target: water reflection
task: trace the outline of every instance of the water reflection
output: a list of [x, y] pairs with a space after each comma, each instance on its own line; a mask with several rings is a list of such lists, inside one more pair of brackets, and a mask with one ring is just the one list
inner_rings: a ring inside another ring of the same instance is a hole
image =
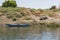
[[50, 28], [44, 28], [46, 27], [42, 28], [44, 27], [34, 26], [36, 27], [30, 27], [22, 28], [24, 27], [18, 28], [2, 28], [0, 31], [0, 40], [60, 40], [60, 28], [54, 28], [56, 29]]

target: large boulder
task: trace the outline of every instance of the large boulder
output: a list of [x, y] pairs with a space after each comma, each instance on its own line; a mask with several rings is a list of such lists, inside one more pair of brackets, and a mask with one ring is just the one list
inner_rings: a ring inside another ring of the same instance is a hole
[[47, 20], [48, 18], [49, 17], [45, 15], [41, 15], [40, 20]]

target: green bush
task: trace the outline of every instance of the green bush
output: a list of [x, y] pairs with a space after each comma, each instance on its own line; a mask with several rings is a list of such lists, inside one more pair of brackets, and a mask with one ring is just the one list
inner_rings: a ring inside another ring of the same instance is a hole
[[11, 20], [15, 21], [18, 19], [14, 18]]
[[56, 6], [53, 6], [49, 9], [51, 10], [52, 9], [56, 9]]
[[5, 1], [2, 5], [2, 7], [16, 7], [17, 6], [16, 1]]

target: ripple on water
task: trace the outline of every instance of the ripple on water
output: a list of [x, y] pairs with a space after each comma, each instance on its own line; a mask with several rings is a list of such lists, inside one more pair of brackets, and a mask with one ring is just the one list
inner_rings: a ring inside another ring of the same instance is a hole
[[12, 30], [14, 29], [9, 29], [5, 32], [8, 33], [4, 36], [0, 36], [0, 40], [60, 40], [60, 30], [59, 32], [60, 28], [52, 29], [52, 30], [48, 28], [49, 29], [45, 28], [42, 28], [42, 29], [38, 27], [34, 28], [35, 27], [31, 28], [21, 28], [18, 30], [16, 29]]

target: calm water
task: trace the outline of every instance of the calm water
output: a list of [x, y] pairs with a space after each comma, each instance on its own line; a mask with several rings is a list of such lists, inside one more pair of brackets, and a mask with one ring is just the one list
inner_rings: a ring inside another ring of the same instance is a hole
[[42, 27], [36, 26], [34, 27], [26, 27], [14, 28], [7, 28], [1, 27], [0, 30], [0, 40], [60, 40], [60, 28], [52, 28]]

